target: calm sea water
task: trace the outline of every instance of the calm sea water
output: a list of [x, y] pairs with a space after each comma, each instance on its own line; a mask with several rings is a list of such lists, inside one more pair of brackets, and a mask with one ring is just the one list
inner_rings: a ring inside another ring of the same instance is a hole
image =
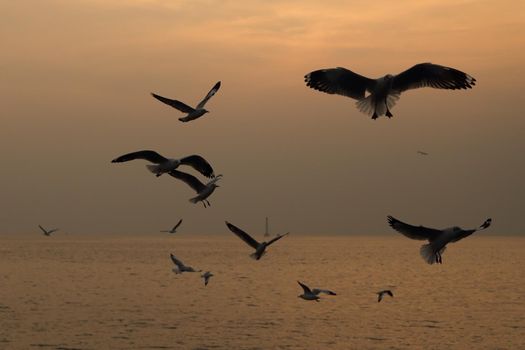
[[[250, 248], [233, 235], [209, 237], [184, 234], [177, 236], [152, 235], [137, 237], [106, 237], [57, 234], [53, 237], [0, 237], [0, 349], [441, 349], [525, 349], [525, 274], [522, 262], [525, 252], [525, 238], [473, 236], [449, 246], [443, 257], [443, 265], [428, 266], [419, 255], [420, 243], [395, 234], [390, 237], [306, 237], [291, 235], [277, 242], [259, 262], [249, 259]], [[198, 273], [175, 275], [171, 270], [170, 251], [195, 268], [212, 271], [215, 275], [206, 288]], [[301, 292], [297, 279], [313, 287], [327, 288], [337, 292], [338, 296], [323, 296], [320, 303], [305, 301], [297, 297]], [[384, 288], [392, 289], [395, 296], [378, 303], [375, 292]]]

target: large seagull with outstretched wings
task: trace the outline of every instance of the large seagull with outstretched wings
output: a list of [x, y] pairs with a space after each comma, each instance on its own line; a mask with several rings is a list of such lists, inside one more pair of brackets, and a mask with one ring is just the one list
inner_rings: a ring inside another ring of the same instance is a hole
[[429, 264], [442, 263], [442, 255], [445, 250], [448, 243], [456, 242], [467, 237], [477, 231], [485, 229], [491, 225], [492, 219], [488, 218], [480, 227], [466, 230], [456, 226], [444, 229], [439, 229], [429, 228], [422, 226], [414, 226], [403, 222], [389, 215], [387, 218], [390, 226], [395, 230], [401, 233], [406, 237], [417, 240], [428, 240], [430, 243], [423, 245], [420, 249], [420, 253], [424, 260]]
[[393, 116], [390, 110], [395, 104], [399, 98], [401, 93], [408, 90], [425, 87], [454, 90], [459, 89], [470, 89], [475, 85], [476, 79], [469, 75], [456, 69], [431, 63], [420, 63], [397, 75], [388, 74], [378, 79], [371, 79], [341, 67], [317, 70], [309, 73], [305, 76], [306, 85], [311, 88], [325, 93], [343, 95], [357, 100], [357, 108], [362, 112], [372, 116], [372, 119], [376, 119], [383, 114], [389, 118]]

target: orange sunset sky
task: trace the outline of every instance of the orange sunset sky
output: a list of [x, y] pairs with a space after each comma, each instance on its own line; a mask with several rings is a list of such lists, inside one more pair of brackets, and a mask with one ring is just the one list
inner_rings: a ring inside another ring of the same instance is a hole
[[[457, 226], [475, 227], [491, 216], [495, 224], [486, 234], [521, 234], [525, 204], [525, 123], [522, 92], [525, 88], [525, 1], [302, 1], [53, 0], [0, 0], [1, 127], [0, 132], [1, 233], [35, 233], [37, 223], [72, 233], [144, 233], [166, 229], [183, 217], [186, 232], [225, 233], [224, 219], [255, 233], [264, 231], [264, 217], [269, 215], [272, 230], [299, 233], [369, 234], [393, 234], [385, 222], [388, 214], [408, 222], [436, 227]], [[369, 77], [398, 73], [419, 62], [431, 62], [457, 68], [477, 78], [477, 85], [470, 91], [422, 89], [405, 92], [392, 111], [395, 117], [372, 120], [357, 110], [353, 99], [323, 94], [306, 87], [302, 76], [315, 69], [342, 66]], [[110, 164], [117, 155], [148, 148], [172, 158], [198, 153], [210, 161], [216, 172], [224, 175], [208, 209], [187, 202], [195, 193], [184, 184], [168, 176], [156, 178], [144, 168], [146, 161]], [[212, 112], [190, 124], [179, 123], [181, 113], [151, 98], [150, 91], [195, 105], [219, 79], [223, 86], [205, 107]], [[419, 149], [430, 153], [426, 158], [416, 153]]]

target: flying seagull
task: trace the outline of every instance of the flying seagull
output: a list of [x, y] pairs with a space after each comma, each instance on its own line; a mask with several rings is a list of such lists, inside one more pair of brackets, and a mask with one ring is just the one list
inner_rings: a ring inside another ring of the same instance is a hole
[[173, 272], [177, 273], [175, 274], [180, 274], [184, 272], [199, 272], [202, 270], [198, 270], [198, 271], [193, 268], [189, 266], [184, 265], [184, 263], [180, 260], [176, 258], [174, 254], [170, 254], [171, 259], [175, 266], [173, 269]]
[[178, 159], [174, 159], [166, 158], [154, 151], [150, 150], [144, 150], [140, 151], [134, 152], [117, 157], [110, 162], [115, 163], [119, 163], [139, 159], [143, 159], [155, 164], [157, 165], [146, 164], [147, 169], [156, 175], [157, 177], [169, 172], [177, 168], [181, 165], [187, 165], [193, 168], [205, 176], [209, 178], [215, 177], [214, 172], [210, 164], [202, 157], [198, 155], [192, 155]]
[[158, 100], [180, 111], [188, 114], [184, 117], [178, 119], [183, 122], [187, 122], [198, 118], [209, 112], [209, 111], [203, 108], [208, 101], [219, 90], [221, 83], [219, 80], [213, 87], [199, 104], [194, 108], [191, 107], [182, 102], [163, 97], [156, 94], [152, 93], [152, 96]]
[[208, 283], [210, 278], [213, 276], [214, 276], [210, 271], [206, 271], [205, 273], [200, 276], [204, 279], [204, 283], [206, 287]]
[[176, 229], [180, 226], [183, 220], [181, 218], [179, 221], [172, 229], [168, 230], [163, 230], [159, 232], [173, 233], [176, 233]]
[[427, 156], [429, 154], [426, 152], [418, 150], [417, 153], [421, 155]]
[[[341, 67], [317, 70], [305, 75], [305, 81], [307, 86], [316, 90], [330, 94], [337, 94], [352, 98], [357, 100], [356, 106], [361, 112], [372, 115], [372, 119], [376, 119], [380, 116], [385, 115], [389, 118], [393, 116], [390, 110], [395, 104], [399, 98], [401, 93], [407, 90], [424, 87], [429, 87], [441, 89], [466, 89], [471, 88], [475, 85], [476, 79], [469, 75], [456, 69], [430, 63], [420, 63], [397, 75], [388, 74], [381, 78], [375, 79], [368, 78]], [[364, 96], [368, 92], [368, 96]]]
[[225, 223], [230, 230], [241, 239], [250, 246], [256, 250], [256, 251], [249, 256], [253, 258], [258, 261], [266, 252], [266, 248], [276, 241], [289, 234], [289, 232], [279, 236], [275, 237], [269, 241], [260, 243], [254, 239], [248, 234], [242, 230], [226, 221]]
[[456, 242], [470, 235], [479, 230], [487, 229], [491, 225], [492, 219], [488, 218], [480, 227], [466, 230], [456, 226], [440, 230], [421, 226], [413, 226], [400, 221], [391, 216], [388, 216], [388, 224], [394, 229], [409, 238], [419, 240], [428, 240], [429, 244], [423, 245], [420, 250], [420, 253], [424, 260], [429, 264], [442, 263], [442, 255], [446, 248], [446, 245], [451, 242]]
[[47, 230], [40, 225], [37, 226], [42, 230], [42, 231], [45, 236], [50, 236], [52, 232], [53, 233], [59, 230], [58, 228]]
[[378, 296], [378, 302], [382, 302], [380, 301], [382, 300], [384, 295], [386, 294], [390, 296], [391, 297], [393, 297], [394, 296], [392, 292], [393, 291], [387, 290], [382, 290], [376, 293]]
[[319, 301], [319, 294], [323, 293], [329, 295], [338, 295], [334, 292], [329, 290], [319, 289], [317, 288], [311, 289], [307, 286], [301, 282], [297, 281], [301, 287], [302, 287], [304, 292], [303, 294], [298, 296], [306, 300], [314, 300]]
[[202, 202], [205, 208], [211, 205], [207, 198], [214, 192], [216, 188], [221, 187], [215, 183], [222, 178], [222, 175], [220, 174], [216, 176], [210, 181], [206, 184], [204, 184], [192, 175], [177, 170], [173, 170], [169, 172], [171, 176], [184, 182], [197, 192], [197, 196], [188, 200], [194, 204], [200, 201]]

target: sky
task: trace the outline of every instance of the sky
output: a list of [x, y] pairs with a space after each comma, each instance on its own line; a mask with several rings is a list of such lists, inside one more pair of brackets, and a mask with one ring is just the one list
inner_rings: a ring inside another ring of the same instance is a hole
[[[227, 232], [224, 219], [257, 235], [264, 232], [264, 217], [269, 216], [272, 233], [288, 231], [301, 234], [393, 234], [386, 222], [387, 214], [410, 223], [440, 228], [456, 225], [468, 228], [480, 225], [488, 216], [493, 218], [493, 227], [481, 234], [523, 234], [522, 224], [525, 205], [525, 124], [521, 94], [525, 87], [525, 1], [343, 1], [107, 0], [0, 0], [0, 40], [3, 48], [0, 57], [0, 161], [0, 233], [19, 234], [35, 232], [36, 226], [57, 227], [70, 234], [154, 233], [171, 227], [182, 217], [185, 232], [217, 234]], [[477, 85], [470, 91], [422, 89], [405, 92], [392, 111], [395, 117], [372, 120], [357, 110], [353, 99], [318, 92], [306, 87], [303, 76], [313, 70], [341, 66], [371, 78], [398, 73], [420, 62], [430, 62], [457, 68], [477, 78]], [[145, 169], [145, 160], [113, 165], [110, 161], [121, 154], [149, 148], [174, 159], [197, 153], [206, 158], [223, 177], [207, 208], [187, 202], [195, 194], [188, 186], [168, 176], [155, 177]], [[179, 123], [181, 113], [151, 98], [151, 91], [195, 105], [219, 79], [223, 86], [208, 103], [209, 115], [190, 123]], [[418, 150], [429, 152], [428, 156], [417, 155]]]

